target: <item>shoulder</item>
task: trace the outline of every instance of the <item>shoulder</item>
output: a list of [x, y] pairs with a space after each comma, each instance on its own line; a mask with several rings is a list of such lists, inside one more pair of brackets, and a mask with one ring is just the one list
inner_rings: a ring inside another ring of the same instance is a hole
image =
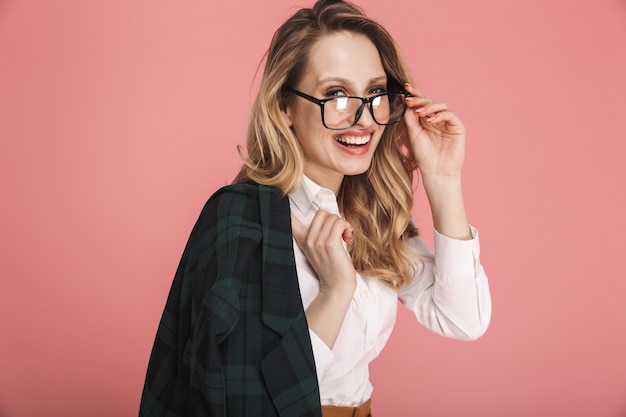
[[232, 201], [244, 204], [253, 204], [259, 200], [263, 196], [280, 199], [282, 197], [282, 193], [280, 189], [276, 187], [262, 185], [252, 182], [245, 183], [231, 184], [218, 189], [209, 199], [206, 205], [208, 205], [217, 201]]
[[[213, 285], [214, 281], [206, 278], [216, 276], [216, 271], [231, 268], [238, 264], [245, 263], [267, 236], [268, 230], [265, 219], [267, 210], [262, 209], [262, 200], [267, 199], [277, 201], [282, 205], [285, 199], [288, 208], [288, 198], [281, 199], [281, 191], [276, 188], [263, 186], [253, 183], [228, 185], [216, 191], [208, 200], [201, 211], [193, 228], [183, 255], [187, 270], [192, 271], [194, 276], [199, 274], [205, 277], [199, 285], [209, 288]], [[279, 217], [289, 220], [289, 216], [281, 212]], [[204, 294], [206, 290], [195, 289], [198, 294]]]
[[265, 201], [269, 201], [288, 204], [288, 199], [284, 197], [281, 190], [275, 187], [267, 186], [251, 182], [249, 183], [232, 184], [223, 187], [218, 190], [209, 198], [202, 211], [203, 212], [215, 212], [219, 215], [241, 215], [251, 211], [258, 211], [261, 202]]
[[202, 209], [195, 228], [197, 232], [213, 229], [217, 231], [238, 227], [251, 228], [260, 228], [264, 218], [269, 216], [289, 219], [289, 201], [279, 188], [252, 183], [233, 184], [225, 186], [216, 191], [208, 200]]

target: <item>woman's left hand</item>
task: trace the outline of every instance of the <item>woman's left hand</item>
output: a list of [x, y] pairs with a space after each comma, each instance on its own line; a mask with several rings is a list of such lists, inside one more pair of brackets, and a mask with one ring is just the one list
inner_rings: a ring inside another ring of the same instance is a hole
[[444, 176], [449, 177], [460, 176], [465, 154], [465, 137], [466, 133], [464, 125], [456, 115], [448, 109], [445, 103], [441, 103], [425, 97], [421, 92], [409, 84], [405, 84], [405, 90], [410, 93], [411, 97], [406, 98], [407, 111], [404, 117], [410, 141], [410, 147], [417, 161], [419, 168], [423, 175]]

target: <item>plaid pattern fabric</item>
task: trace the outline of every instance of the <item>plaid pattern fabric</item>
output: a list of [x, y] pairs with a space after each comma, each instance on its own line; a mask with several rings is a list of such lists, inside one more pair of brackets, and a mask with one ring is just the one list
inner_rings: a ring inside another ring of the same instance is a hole
[[311, 343], [298, 285], [292, 242], [289, 203], [276, 188], [252, 184], [237, 184], [222, 188], [209, 199], [193, 229], [175, 276], [158, 329], [149, 364], [139, 412], [140, 417], [224, 416], [239, 417], [302, 416], [321, 417], [319, 392]]

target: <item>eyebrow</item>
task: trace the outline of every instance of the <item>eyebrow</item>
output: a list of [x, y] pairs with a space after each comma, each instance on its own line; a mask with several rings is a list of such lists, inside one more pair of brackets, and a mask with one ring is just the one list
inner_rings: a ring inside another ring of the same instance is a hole
[[[319, 79], [318, 84], [322, 84], [330, 82], [336, 82], [341, 83], [347, 85], [351, 87], [354, 87], [354, 83], [350, 80], [345, 78], [337, 77], [326, 77], [326, 78]], [[386, 75], [382, 75], [373, 78], [369, 80], [369, 84], [372, 84], [383, 81], [387, 81], [387, 77]]]

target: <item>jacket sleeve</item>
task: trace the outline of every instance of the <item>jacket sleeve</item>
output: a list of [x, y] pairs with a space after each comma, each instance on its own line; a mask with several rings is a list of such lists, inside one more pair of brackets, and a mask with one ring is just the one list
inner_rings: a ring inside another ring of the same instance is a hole
[[[193, 229], [176, 272], [158, 328], [149, 362], [139, 410], [139, 417], [224, 416], [224, 385], [217, 343], [227, 335], [238, 319], [236, 290], [231, 289], [228, 282], [219, 282], [219, 276], [229, 277], [228, 269], [234, 267], [241, 236], [238, 230], [240, 219], [231, 210], [238, 205], [238, 196], [223, 189], [214, 194], [204, 207]], [[209, 303], [213, 306], [212, 311], [219, 311], [219, 317], [208, 317], [204, 307]]]
[[139, 410], [139, 417], [183, 416], [188, 393], [189, 369], [182, 365], [187, 341], [190, 335], [191, 318], [191, 295], [188, 290], [193, 284], [190, 276], [186, 272], [189, 254], [194, 249], [196, 230], [199, 224], [196, 224], [176, 272], [158, 328], [149, 362]]

